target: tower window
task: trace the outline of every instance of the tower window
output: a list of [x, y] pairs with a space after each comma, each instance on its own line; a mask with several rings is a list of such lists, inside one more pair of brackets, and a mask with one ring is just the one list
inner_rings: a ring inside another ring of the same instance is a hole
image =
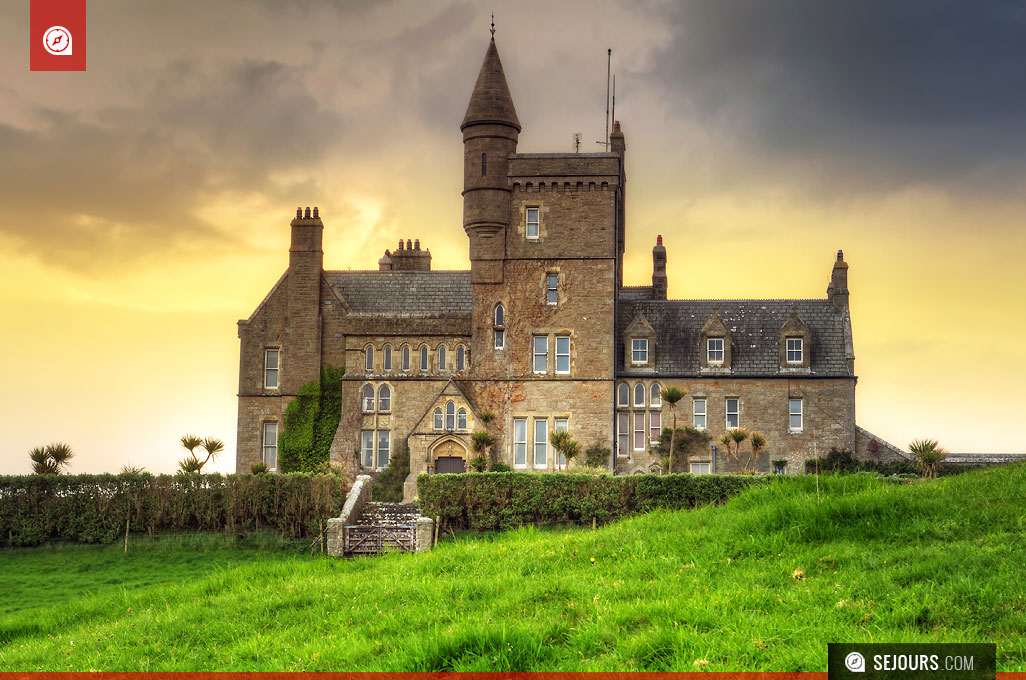
[[486, 176], [487, 172], [487, 154], [482, 152], [481, 161], [481, 175], [482, 177]]
[[505, 314], [503, 305], [500, 303], [496, 305], [494, 312], [494, 348], [499, 350], [504, 349], [504, 320]]
[[528, 207], [526, 210], [526, 237], [529, 239], [538, 239], [540, 231], [539, 227], [540, 221], [540, 208], [536, 207]]

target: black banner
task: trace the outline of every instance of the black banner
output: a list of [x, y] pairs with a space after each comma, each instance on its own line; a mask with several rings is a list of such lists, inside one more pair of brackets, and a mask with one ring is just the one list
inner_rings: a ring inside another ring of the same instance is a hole
[[996, 644], [956, 643], [829, 643], [828, 648], [828, 680], [938, 679], [951, 680], [996, 680]]

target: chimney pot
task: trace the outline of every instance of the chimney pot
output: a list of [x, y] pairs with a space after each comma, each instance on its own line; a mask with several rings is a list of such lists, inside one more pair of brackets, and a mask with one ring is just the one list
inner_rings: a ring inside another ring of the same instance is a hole
[[657, 245], [663, 245], [663, 239], [661, 235], [657, 235]]
[[412, 241], [409, 239], [407, 239], [406, 244], [406, 249], [408, 250], [412, 250]]
[[837, 261], [843, 261], [843, 250], [839, 249], [837, 253]]
[[420, 249], [420, 244], [419, 239], [416, 239], [414, 242], [414, 250], [419, 251]]
[[301, 220], [302, 216], [302, 209], [301, 207], [297, 207], [296, 214], [296, 218]]
[[308, 220], [311, 216], [311, 212], [310, 207], [306, 207], [304, 213], [304, 218]]
[[313, 210], [313, 218], [319, 218], [319, 214], [318, 207], [314, 205]]

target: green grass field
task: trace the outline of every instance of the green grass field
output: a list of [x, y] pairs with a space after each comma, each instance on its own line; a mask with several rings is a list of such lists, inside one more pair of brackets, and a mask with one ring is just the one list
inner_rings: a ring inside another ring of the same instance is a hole
[[723, 506], [678, 513], [658, 512], [601, 528], [564, 531], [523, 530], [488, 536], [463, 535], [443, 542], [431, 553], [345, 561], [273, 549], [236, 549], [216, 541], [137, 541], [126, 556], [119, 547], [68, 546], [0, 551], [0, 668], [7, 670], [394, 670], [786, 670], [825, 671], [828, 641], [965, 641], [997, 643], [999, 671], [1026, 671], [1026, 467], [1019, 465], [904, 486], [861, 476], [821, 478], [818, 495], [815, 477], [790, 478], [748, 491]]

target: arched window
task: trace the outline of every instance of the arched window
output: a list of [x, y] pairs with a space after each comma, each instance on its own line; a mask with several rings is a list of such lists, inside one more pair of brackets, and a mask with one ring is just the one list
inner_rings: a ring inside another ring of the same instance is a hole
[[402, 351], [401, 370], [405, 372], [410, 370], [410, 350], [409, 346], [403, 346]]
[[383, 385], [379, 388], [378, 399], [378, 411], [385, 412], [390, 412], [390, 403], [391, 393], [390, 389], [387, 385]]
[[629, 386], [625, 383], [620, 383], [617, 389], [617, 404], [624, 407], [629, 406]]
[[639, 383], [634, 387], [634, 406], [639, 406], [643, 407], [645, 404], [645, 388], [643, 384]]
[[657, 382], [651, 386], [650, 395], [650, 405], [655, 408], [661, 407], [661, 387]]
[[420, 349], [420, 370], [425, 371], [429, 370], [429, 361], [428, 350], [427, 346], [422, 346]]
[[504, 349], [505, 321], [505, 311], [503, 305], [500, 303], [496, 305], [494, 312], [494, 348], [499, 350]]
[[441, 372], [446, 370], [446, 347], [442, 344], [438, 349], [438, 368]]
[[389, 345], [385, 345], [383, 352], [383, 371], [392, 371], [392, 349]]
[[465, 370], [466, 364], [466, 352], [465, 347], [459, 346], [457, 349], [457, 365], [456, 367], [459, 372]]
[[455, 407], [454, 402], [449, 401], [446, 405], [445, 424], [445, 429], [450, 431], [455, 429]]
[[467, 429], [467, 413], [465, 409], [461, 408], [457, 414], [457, 429], [462, 431]]
[[372, 372], [374, 367], [374, 350], [373, 346], [367, 346], [365, 349], [365, 368], [367, 372]]
[[481, 159], [481, 177], [486, 176], [487, 168], [487, 154], [482, 152]]
[[374, 388], [370, 385], [365, 385], [362, 391], [363, 411], [366, 412], [374, 412]]
[[435, 430], [443, 430], [443, 413], [441, 408], [435, 408], [433, 415], [433, 426]]

